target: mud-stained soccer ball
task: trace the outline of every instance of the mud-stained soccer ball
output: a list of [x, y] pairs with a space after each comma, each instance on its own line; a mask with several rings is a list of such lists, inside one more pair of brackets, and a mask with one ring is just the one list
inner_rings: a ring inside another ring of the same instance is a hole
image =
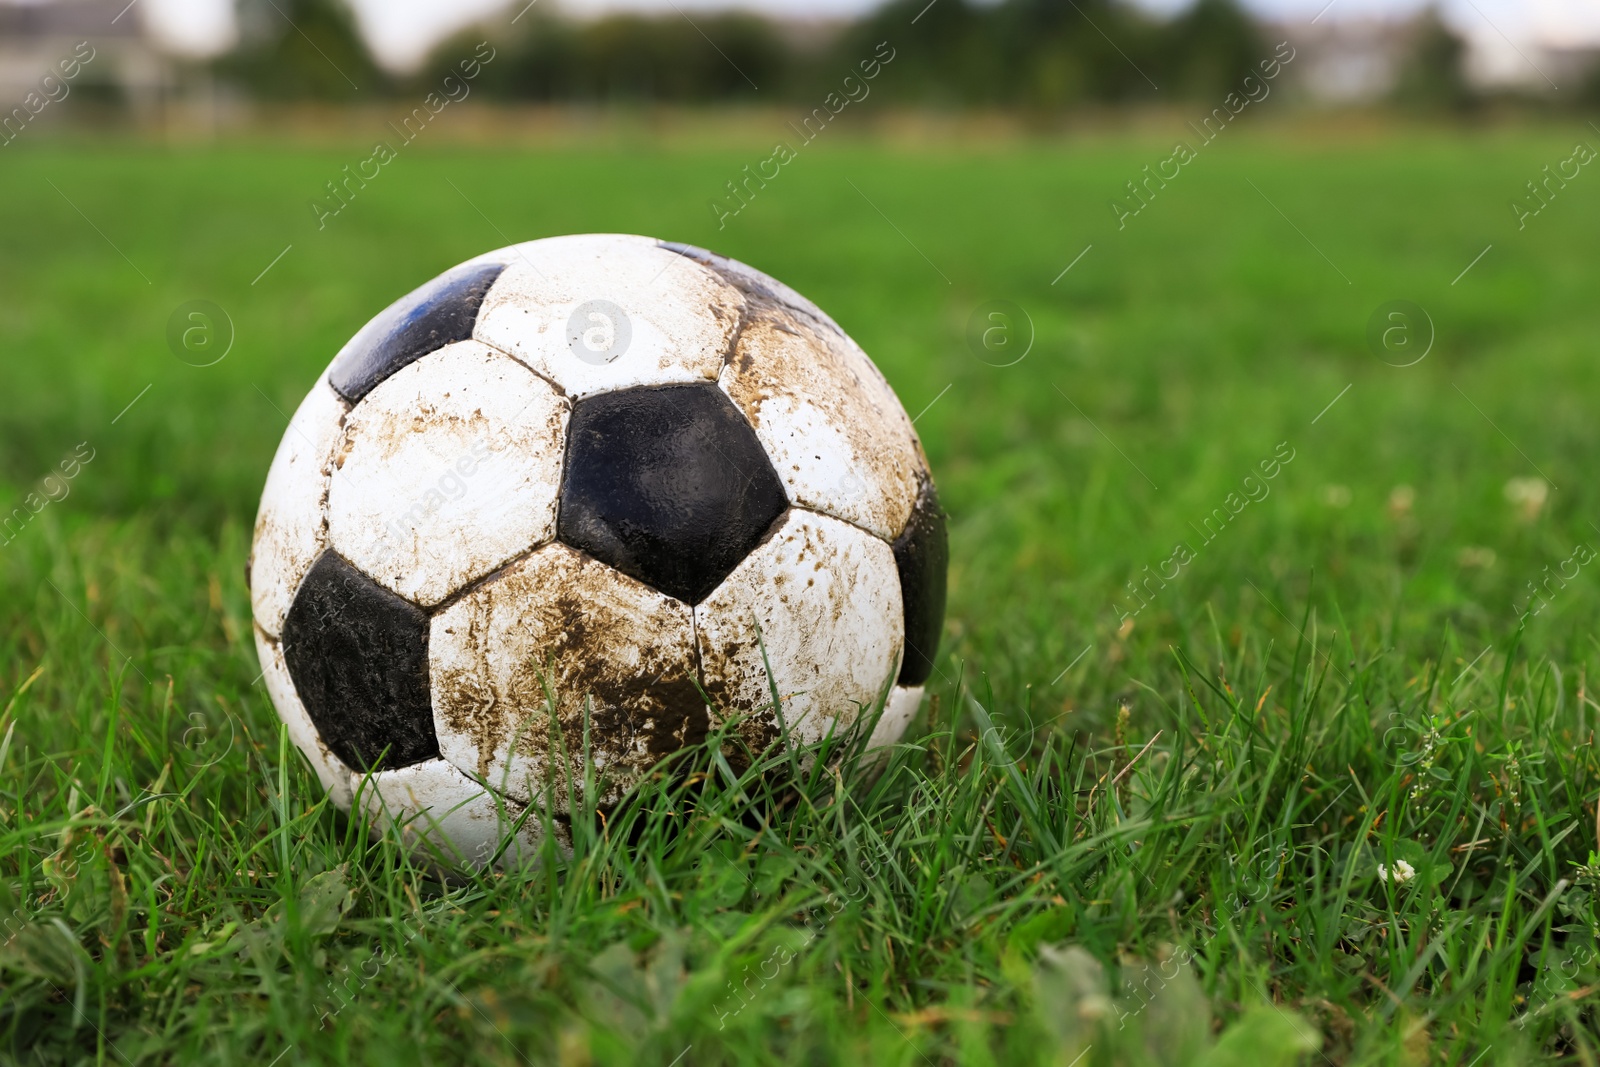
[[[894, 743], [917, 710], [939, 638], [945, 601], [946, 532], [925, 457], [904, 408], [866, 354], [818, 307], [763, 273], [703, 250], [635, 236], [591, 235], [545, 239], [492, 252], [454, 268], [391, 305], [342, 348], [293, 417], [266, 479], [249, 568], [255, 630], [266, 686], [288, 732], [341, 809], [355, 805], [454, 863], [526, 857], [566, 822], [568, 787], [604, 809], [664, 758], [731, 722], [756, 753], [781, 742], [811, 743], [879, 714], [868, 747]], [[581, 766], [587, 721], [590, 768]]]

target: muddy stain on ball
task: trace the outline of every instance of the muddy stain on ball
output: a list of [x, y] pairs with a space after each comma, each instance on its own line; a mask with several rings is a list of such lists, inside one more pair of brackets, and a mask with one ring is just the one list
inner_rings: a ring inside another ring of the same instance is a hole
[[[538, 792], [547, 776], [564, 791], [566, 774], [579, 785], [585, 714], [594, 764], [609, 778], [596, 801], [611, 802], [664, 755], [703, 739], [711, 723], [695, 684], [692, 624], [689, 607], [565, 545], [550, 545], [511, 566], [435, 616], [431, 649], [436, 680], [435, 707], [444, 754], [522, 796]], [[552, 738], [546, 682], [555, 699], [560, 746]]]

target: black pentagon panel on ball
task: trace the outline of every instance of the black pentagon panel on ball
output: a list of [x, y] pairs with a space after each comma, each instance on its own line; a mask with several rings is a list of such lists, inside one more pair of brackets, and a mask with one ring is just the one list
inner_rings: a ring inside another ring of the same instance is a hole
[[925, 475], [917, 503], [904, 529], [892, 546], [899, 572], [904, 610], [905, 649], [899, 680], [900, 685], [921, 685], [931, 674], [943, 626], [947, 589], [948, 542], [945, 519], [932, 480]]
[[624, 389], [579, 400], [573, 407], [558, 522], [558, 537], [567, 544], [671, 596], [692, 604], [704, 598], [738, 565], [787, 507], [785, 491], [753, 430], [725, 394], [710, 383]]
[[421, 609], [377, 584], [330, 549], [317, 560], [300, 586], [283, 625], [283, 654], [297, 693], [325, 745], [347, 765], [362, 770], [395, 768], [440, 756], [430, 700], [427, 645], [429, 621]]
[[480, 306], [488, 291], [503, 270], [505, 264], [489, 263], [454, 269], [430, 281], [389, 307], [360, 330], [331, 368], [328, 382], [352, 404], [400, 369], [445, 345], [471, 338]]

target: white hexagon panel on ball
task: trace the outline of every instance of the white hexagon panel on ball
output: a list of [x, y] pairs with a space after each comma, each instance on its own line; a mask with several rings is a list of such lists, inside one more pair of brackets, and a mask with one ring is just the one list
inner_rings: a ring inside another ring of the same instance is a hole
[[747, 416], [793, 502], [855, 524], [890, 542], [899, 535], [918, 496], [918, 454], [914, 433], [894, 394], [849, 339], [777, 309], [763, 309], [751, 316], [718, 383]]
[[515, 359], [469, 340], [449, 345], [406, 366], [375, 387], [349, 414], [335, 461], [328, 504], [330, 544], [356, 567], [395, 592], [427, 608], [553, 536], [564, 438], [570, 404]]
[[861, 708], [874, 706], [898, 673], [903, 643], [902, 598], [895, 558], [889, 544], [847, 523], [800, 509], [790, 509], [781, 527], [751, 554], [694, 611], [704, 688], [718, 710], [754, 711], [752, 724], [769, 738], [779, 731], [772, 707], [772, 688], [776, 686], [789, 738], [796, 744], [812, 744], [853, 724]]
[[580, 237], [552, 238], [513, 247], [506, 268], [484, 298], [473, 337], [518, 357], [574, 399], [620, 388], [715, 380], [741, 320], [745, 301], [739, 291], [699, 264], [660, 247], [651, 239], [625, 235], [592, 235]]

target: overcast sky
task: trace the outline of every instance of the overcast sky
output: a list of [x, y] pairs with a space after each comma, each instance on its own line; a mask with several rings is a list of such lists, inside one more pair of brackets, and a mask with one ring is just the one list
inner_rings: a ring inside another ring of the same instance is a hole
[[[1446, 19], [1470, 40], [1476, 61], [1498, 78], [1538, 79], [1531, 66], [1541, 45], [1600, 44], [1600, 3], [1595, 0], [1441, 0]], [[417, 65], [436, 41], [488, 15], [503, 12], [515, 15], [529, 5], [527, 0], [352, 0], [363, 30], [382, 61], [400, 70]], [[784, 17], [839, 17], [859, 14], [876, 6], [877, 0], [533, 0], [579, 16], [620, 9], [654, 12], [739, 8]], [[148, 24], [159, 34], [186, 50], [203, 53], [227, 46], [233, 34], [232, 0], [138, 0]], [[1242, 0], [1249, 10], [1265, 18], [1333, 21], [1369, 17], [1403, 18], [1425, 5], [1424, 0], [1306, 0]], [[1168, 13], [1187, 6], [1186, 0], [1137, 0], [1141, 8]]]

